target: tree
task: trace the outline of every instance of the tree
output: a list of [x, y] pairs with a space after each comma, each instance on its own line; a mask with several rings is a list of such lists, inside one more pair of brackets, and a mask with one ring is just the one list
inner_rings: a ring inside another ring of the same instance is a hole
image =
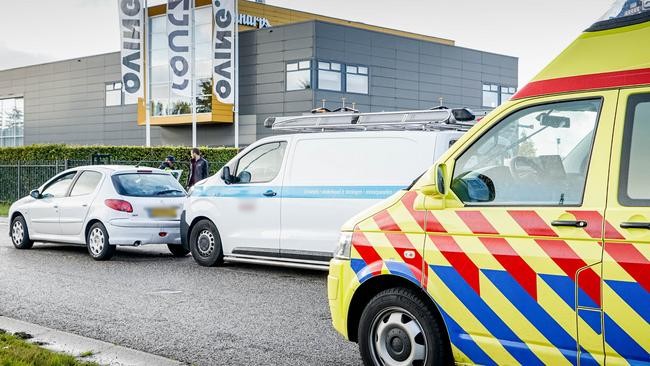
[[529, 157], [536, 157], [537, 154], [535, 145], [533, 141], [529, 139], [525, 132], [521, 131], [520, 138], [521, 142], [518, 147], [518, 156]]

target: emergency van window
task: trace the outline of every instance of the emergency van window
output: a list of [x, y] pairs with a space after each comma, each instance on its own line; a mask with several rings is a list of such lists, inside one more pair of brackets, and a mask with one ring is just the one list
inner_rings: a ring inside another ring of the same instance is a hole
[[599, 21], [590, 27], [587, 31], [596, 31], [620, 27], [631, 25], [647, 21], [650, 17], [650, 0], [616, 0], [612, 6]]
[[455, 165], [452, 190], [463, 202], [471, 204], [506, 205], [580, 205], [582, 201], [597, 119], [602, 100], [585, 100], [549, 104], [527, 108], [514, 113], [500, 122], [485, 134], [459, 157]]
[[282, 165], [283, 158], [287, 143], [283, 141], [264, 144], [255, 148], [242, 157], [237, 164], [237, 170], [235, 175], [237, 178], [237, 183], [262, 183], [272, 181], [278, 174]]
[[648, 206], [650, 203], [650, 192], [648, 189], [648, 183], [650, 180], [650, 166], [647, 159], [650, 155], [650, 144], [648, 144], [648, 138], [650, 135], [650, 94], [640, 95], [632, 96], [628, 101], [627, 113], [622, 156], [621, 175], [619, 187], [619, 201], [623, 204], [629, 206]]

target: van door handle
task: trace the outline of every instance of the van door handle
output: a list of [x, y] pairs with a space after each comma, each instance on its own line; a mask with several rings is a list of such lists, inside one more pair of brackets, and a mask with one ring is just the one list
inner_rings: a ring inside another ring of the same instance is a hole
[[554, 220], [556, 221], [552, 221], [551, 225], [553, 226], [560, 227], [571, 227], [584, 228], [588, 226], [588, 222], [581, 220]]
[[622, 222], [620, 225], [621, 228], [628, 229], [645, 229], [650, 230], [650, 222]]
[[277, 195], [278, 194], [274, 191], [272, 190], [268, 190], [262, 194], [267, 197], [273, 197]]

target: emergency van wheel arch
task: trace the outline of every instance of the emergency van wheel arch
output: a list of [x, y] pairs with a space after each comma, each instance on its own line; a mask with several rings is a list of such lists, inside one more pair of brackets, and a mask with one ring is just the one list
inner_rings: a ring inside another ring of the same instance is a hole
[[199, 265], [209, 267], [217, 266], [223, 264], [223, 250], [219, 231], [212, 221], [205, 219], [201, 219], [190, 227], [189, 244], [192, 255], [194, 259]]
[[388, 364], [411, 364], [415, 363], [423, 365], [446, 365], [451, 364], [451, 352], [443, 326], [432, 309], [420, 293], [404, 287], [394, 287], [380, 292], [373, 297], [364, 308], [358, 325], [359, 347], [364, 364], [368, 366]]
[[392, 289], [400, 289], [408, 291], [418, 297], [426, 306], [434, 317], [437, 323], [442, 327], [441, 332], [442, 340], [451, 359], [451, 348], [447, 331], [443, 319], [437, 306], [428, 294], [427, 294], [416, 284], [405, 278], [392, 275], [381, 275], [369, 279], [365, 281], [356, 289], [348, 307], [347, 326], [347, 335], [349, 340], [355, 342], [359, 343], [359, 326], [362, 314], [369, 303], [375, 296], [384, 291]]

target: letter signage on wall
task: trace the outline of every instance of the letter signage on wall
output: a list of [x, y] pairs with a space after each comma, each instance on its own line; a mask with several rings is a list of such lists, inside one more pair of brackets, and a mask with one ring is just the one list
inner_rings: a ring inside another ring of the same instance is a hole
[[168, 0], [167, 5], [167, 37], [169, 52], [169, 62], [172, 78], [172, 82], [171, 89], [174, 94], [185, 96], [192, 96], [192, 70], [191, 45], [191, 0]]
[[213, 68], [214, 94], [219, 102], [226, 104], [234, 104], [234, 68], [235, 63], [234, 54], [234, 41], [233, 37], [236, 30], [237, 16], [235, 13], [235, 0], [213, 0], [212, 8], [213, 12], [214, 29], [213, 40]]
[[121, 68], [123, 88], [127, 98], [144, 98], [144, 87], [143, 83], [144, 65], [144, 28], [144, 17], [146, 6], [143, 0], [118, 0], [121, 43]]

